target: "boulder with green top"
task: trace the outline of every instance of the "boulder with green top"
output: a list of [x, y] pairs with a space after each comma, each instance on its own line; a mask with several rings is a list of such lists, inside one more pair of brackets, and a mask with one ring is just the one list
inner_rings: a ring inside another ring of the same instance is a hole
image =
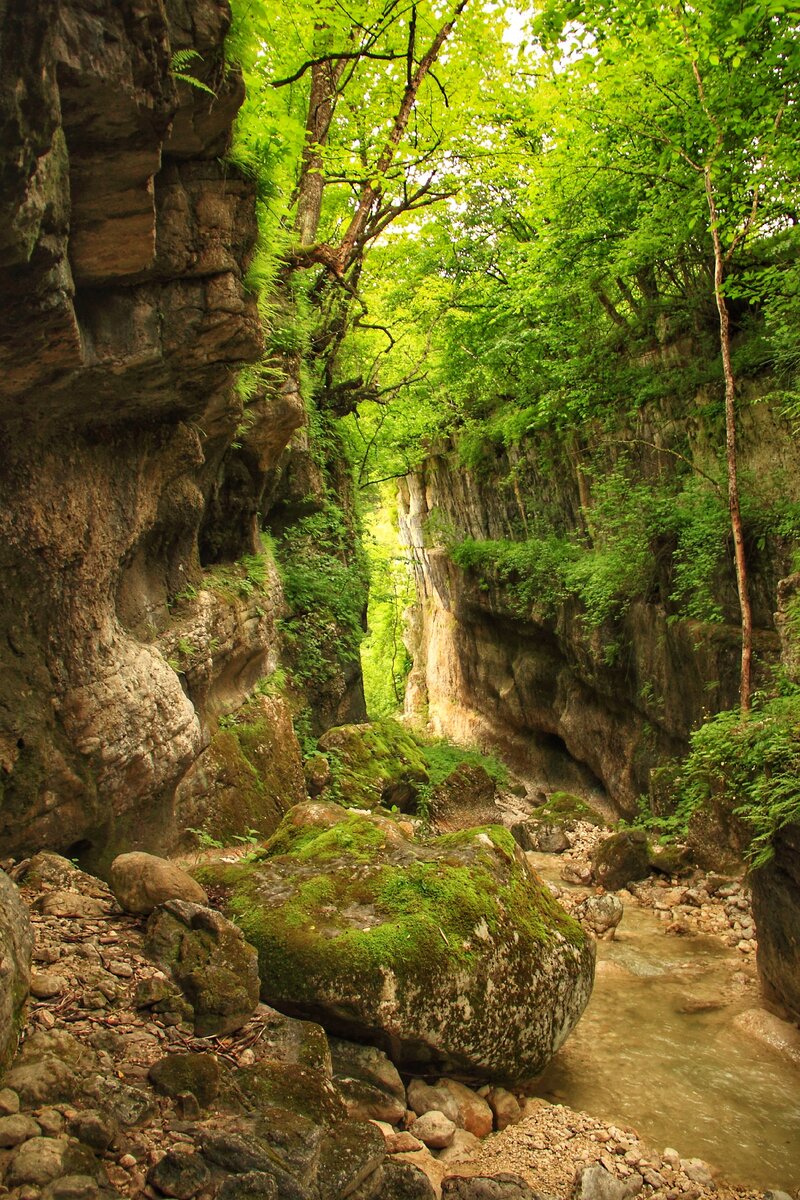
[[647, 878], [650, 870], [650, 857], [646, 835], [642, 830], [631, 829], [618, 832], [601, 841], [592, 853], [591, 860], [595, 881], [610, 891], [626, 887], [629, 883]]
[[395, 821], [377, 814], [349, 812], [338, 805], [319, 801], [296, 806], [285, 818], [259, 862], [205, 867], [203, 878], [226, 886], [228, 911], [258, 950], [263, 999], [279, 1009], [316, 1020], [332, 1033], [384, 1048], [400, 1069], [458, 1075], [470, 1079], [517, 1083], [539, 1074], [575, 1024], [589, 998], [595, 955], [591, 940], [563, 910], [530, 868], [508, 831], [494, 825], [439, 837], [423, 844], [408, 839]]
[[550, 794], [536, 812], [536, 816], [539, 820], [551, 822], [571, 830], [577, 822], [589, 823], [598, 827], [604, 826], [606, 822], [600, 812], [580, 797], [569, 792], [557, 791]]
[[325, 799], [334, 795], [348, 806], [370, 808], [381, 805], [407, 812], [415, 811], [419, 788], [428, 782], [428, 771], [423, 753], [415, 738], [396, 721], [386, 719], [370, 723], [342, 725], [328, 730], [318, 742], [319, 750], [324, 753], [330, 765], [331, 777], [319, 790]]

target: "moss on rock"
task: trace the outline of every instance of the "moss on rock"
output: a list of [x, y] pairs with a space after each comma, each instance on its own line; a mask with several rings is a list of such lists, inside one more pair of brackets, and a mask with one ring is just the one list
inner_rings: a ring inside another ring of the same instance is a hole
[[550, 795], [544, 805], [536, 809], [535, 816], [543, 820], [563, 825], [579, 821], [587, 822], [598, 827], [606, 826], [607, 822], [601, 814], [578, 796], [568, 792], [558, 791]]
[[384, 1046], [395, 1061], [414, 1067], [429, 1064], [495, 1080], [529, 1079], [542, 1069], [580, 1014], [590, 993], [594, 958], [591, 942], [527, 865], [507, 830], [492, 826], [445, 835], [423, 845], [407, 839], [393, 820], [376, 814], [351, 813], [331, 803], [309, 802], [291, 811], [267, 846], [264, 861], [203, 870], [202, 878], [229, 886], [229, 913], [258, 950], [263, 999], [278, 1008], [312, 1017], [331, 1031]]
[[322, 794], [325, 798], [334, 799], [348, 806], [370, 808], [383, 804], [388, 807], [396, 806], [402, 811], [414, 811], [418, 789], [428, 783], [429, 775], [423, 750], [412, 734], [395, 721], [388, 718], [377, 722], [339, 726], [327, 731], [319, 742], [319, 750], [325, 754], [331, 766], [331, 780]]

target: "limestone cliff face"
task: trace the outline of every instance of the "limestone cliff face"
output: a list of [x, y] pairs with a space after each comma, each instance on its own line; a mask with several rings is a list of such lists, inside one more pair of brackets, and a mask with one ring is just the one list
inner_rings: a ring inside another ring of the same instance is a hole
[[[421, 473], [408, 477], [400, 487], [401, 528], [413, 558], [420, 601], [409, 630], [413, 665], [407, 696], [407, 710], [423, 715], [437, 732], [505, 748], [518, 768], [551, 787], [587, 787], [603, 790], [621, 813], [634, 814], [638, 797], [654, 784], [653, 767], [686, 752], [689, 735], [706, 713], [736, 704], [738, 696], [739, 642], [735, 593], [730, 579], [719, 582], [727, 618], [719, 626], [678, 619], [657, 592], [633, 600], [623, 618], [595, 629], [585, 624], [577, 601], [564, 601], [552, 616], [537, 614], [535, 603], [522, 615], [503, 585], [493, 585], [455, 566], [442, 543], [449, 538], [520, 539], [537, 514], [546, 513], [565, 531], [580, 531], [587, 494], [582, 474], [566, 453], [544, 473], [534, 452], [501, 453], [479, 476], [462, 466], [452, 445], [429, 457]], [[756, 626], [756, 646], [763, 664], [777, 658], [778, 640], [772, 613], [783, 563], [780, 546], [762, 556], [752, 581]], [[746, 420], [744, 468], [758, 472], [793, 455], [792, 446], [765, 405], [755, 405]], [[678, 422], [650, 413], [640, 439], [669, 446]], [[692, 434], [700, 463], [707, 431], [700, 425]]]
[[[18, 853], [42, 846], [106, 856], [119, 846], [170, 847], [237, 771], [252, 774], [252, 758], [275, 756], [275, 738], [285, 743], [284, 805], [304, 794], [296, 741], [277, 701], [252, 714], [252, 743], [208, 753], [218, 716], [238, 709], [277, 661], [276, 623], [284, 606], [276, 571], [267, 562], [255, 584], [238, 560], [261, 552], [257, 513], [267, 479], [304, 416], [292, 382], [250, 405], [248, 430], [236, 437], [243, 407], [234, 390], [236, 367], [260, 357], [262, 337], [256, 307], [241, 283], [256, 236], [253, 189], [222, 157], [243, 92], [240, 76], [223, 63], [223, 41], [231, 18], [227, 0], [67, 0], [55, 7], [14, 1], [0, 11], [0, 267], [0, 852]], [[174, 80], [169, 67], [175, 50], [195, 48], [199, 72], [215, 96]], [[261, 828], [271, 804], [255, 786], [241, 821]]]

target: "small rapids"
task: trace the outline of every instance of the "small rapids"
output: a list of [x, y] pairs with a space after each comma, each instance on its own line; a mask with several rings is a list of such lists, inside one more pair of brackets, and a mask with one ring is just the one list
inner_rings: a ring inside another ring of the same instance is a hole
[[[720, 1170], [727, 1181], [742, 1186], [791, 1190], [800, 1188], [800, 1068], [735, 1026], [734, 1017], [754, 1002], [740, 998], [731, 984], [739, 962], [726, 947], [711, 937], [668, 937], [652, 910], [629, 905], [613, 942], [599, 941], [596, 983], [586, 1013], [536, 1086], [539, 1095], [603, 1119], [631, 1126], [659, 1152], [671, 1145], [685, 1157], [699, 1157]], [[552, 856], [536, 855], [536, 869], [556, 881]]]

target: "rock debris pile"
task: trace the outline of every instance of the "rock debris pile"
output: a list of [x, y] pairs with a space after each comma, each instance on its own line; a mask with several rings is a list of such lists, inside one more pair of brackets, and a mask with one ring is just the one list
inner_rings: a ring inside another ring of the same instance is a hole
[[[281, 1015], [247, 991], [252, 961], [245, 952], [231, 959], [242, 976], [236, 1025], [224, 1005], [198, 1005], [198, 973], [211, 988], [214, 951], [224, 944], [227, 922], [218, 912], [187, 900], [168, 900], [149, 915], [123, 913], [106, 885], [56, 855], [41, 854], [12, 868], [35, 935], [27, 1024], [17, 1056], [0, 1084], [0, 1192], [13, 1200], [111, 1200], [113, 1196], [210, 1200], [345, 1200], [532, 1200], [543, 1195], [576, 1200], [623, 1200], [636, 1194], [657, 1200], [701, 1200], [756, 1197], [757, 1193], [725, 1188], [701, 1162], [646, 1148], [634, 1133], [499, 1086], [470, 1087], [454, 1079], [404, 1079], [379, 1049], [327, 1036], [319, 1025]], [[153, 959], [154, 928], [170, 921], [170, 952]], [[207, 1036], [197, 1036], [198, 1013]]]

